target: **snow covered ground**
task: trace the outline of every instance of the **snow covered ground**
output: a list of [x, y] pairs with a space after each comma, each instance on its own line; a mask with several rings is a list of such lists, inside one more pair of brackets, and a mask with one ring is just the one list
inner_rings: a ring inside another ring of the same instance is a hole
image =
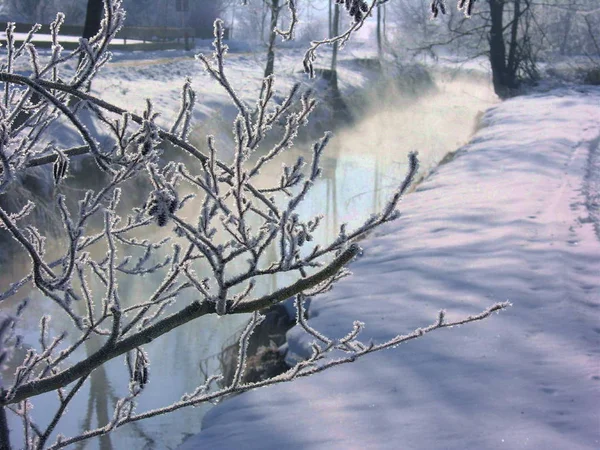
[[[349, 331], [355, 318], [367, 323], [363, 339], [379, 341], [434, 323], [437, 311], [446, 308], [450, 319], [479, 312], [498, 301], [510, 300], [513, 307], [482, 322], [439, 331], [403, 345], [305, 379], [258, 390], [230, 399], [211, 410], [204, 419], [202, 433], [191, 438], [180, 449], [247, 449], [600, 449], [600, 196], [600, 88], [567, 88], [508, 100], [485, 113], [483, 127], [453, 161], [436, 169], [401, 205], [402, 217], [362, 244], [366, 255], [351, 266], [355, 275], [340, 282], [333, 291], [311, 302], [311, 325], [327, 335], [341, 337]], [[296, 327], [288, 332], [289, 347], [302, 355], [310, 340]]]

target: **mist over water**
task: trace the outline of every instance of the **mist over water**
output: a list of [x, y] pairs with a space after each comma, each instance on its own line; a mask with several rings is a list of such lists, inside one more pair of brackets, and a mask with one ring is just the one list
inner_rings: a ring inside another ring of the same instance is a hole
[[[349, 105], [357, 120], [351, 126], [337, 129], [325, 152], [323, 176], [314, 186], [310, 195], [298, 209], [300, 216], [307, 220], [319, 214], [327, 214], [324, 222], [315, 234], [315, 242], [331, 241], [338, 234], [340, 224], [347, 222], [351, 229], [382, 208], [391, 194], [403, 180], [407, 170], [408, 152], [419, 151], [420, 177], [424, 177], [448, 153], [467, 143], [475, 128], [477, 115], [498, 101], [485, 76], [446, 72], [435, 74], [436, 90], [408, 98], [396, 89], [390, 88], [349, 100]], [[177, 329], [144, 347], [151, 363], [149, 383], [138, 405], [137, 412], [167, 405], [179, 399], [183, 393], [193, 391], [204, 379], [204, 371], [216, 371], [219, 362], [216, 356], [224, 345], [229, 342], [246, 322], [243, 317], [220, 318], [209, 315]], [[71, 436], [86, 428], [93, 428], [107, 421], [112, 415], [114, 403], [127, 392], [128, 374], [122, 357], [118, 358], [93, 372], [57, 428], [66, 436]], [[200, 432], [202, 416], [211, 406], [202, 405], [126, 426], [103, 438], [86, 441], [80, 448], [92, 449], [151, 448], [174, 448], [189, 433]], [[26, 346], [39, 348], [38, 323], [43, 314], [51, 314], [50, 335], [69, 329], [71, 342], [78, 336], [51, 301], [34, 292], [30, 292], [30, 307], [21, 324]], [[119, 281], [119, 294], [126, 306], [143, 300], [153, 293], [161, 278], [122, 277]], [[276, 162], [263, 170], [256, 184], [271, 184], [280, 178], [281, 162], [293, 164], [300, 154], [309, 160], [310, 143], [295, 146]], [[34, 417], [39, 424], [48, 423], [57, 406], [54, 392], [34, 398]], [[256, 292], [257, 296], [294, 281], [295, 274], [275, 277], [265, 277]], [[74, 355], [77, 361], [96, 351], [100, 343], [91, 341]], [[10, 420], [15, 447], [20, 448], [22, 438], [18, 421], [12, 416]], [[24, 272], [28, 266], [28, 261], [17, 267], [3, 268], [3, 274]], [[2, 291], [16, 278], [12, 275], [1, 279]], [[98, 304], [103, 294], [100, 286], [95, 286]], [[12, 367], [1, 374], [4, 379], [10, 378]], [[179, 306], [191, 298], [178, 299]]]
[[[426, 177], [447, 154], [456, 150], [467, 143], [474, 132], [481, 114], [498, 101], [487, 77], [480, 73], [470, 74], [451, 72], [434, 74], [436, 88], [421, 95], [407, 97], [394, 86], [350, 100], [349, 105], [357, 120], [354, 124], [336, 130], [324, 153], [322, 178], [314, 187], [311, 195], [299, 209], [308, 216], [325, 212], [327, 216], [326, 227], [329, 231], [322, 234], [319, 238], [330, 239], [335, 237], [340, 224], [346, 222], [352, 227], [361, 223], [371, 214], [380, 211], [394, 191], [403, 181], [408, 169], [408, 154], [417, 150], [420, 164], [416, 182]], [[309, 158], [309, 142], [293, 148], [283, 160], [288, 164], [293, 164], [299, 154]], [[272, 172], [261, 174], [266, 177], [279, 177], [280, 165], [271, 164]]]

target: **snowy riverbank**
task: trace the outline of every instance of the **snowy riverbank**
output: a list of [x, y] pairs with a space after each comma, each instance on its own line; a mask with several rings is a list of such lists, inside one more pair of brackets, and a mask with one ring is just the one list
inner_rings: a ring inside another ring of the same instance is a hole
[[[227, 401], [211, 410], [204, 420], [203, 431], [186, 442], [180, 449], [272, 449], [591, 449], [600, 446], [600, 330], [598, 315], [600, 304], [600, 250], [598, 214], [598, 169], [600, 133], [600, 92], [598, 88], [563, 89], [514, 99], [488, 110], [483, 119], [484, 126], [450, 164], [442, 166], [401, 204], [402, 217], [362, 244], [366, 255], [351, 267], [355, 275], [342, 281], [333, 291], [312, 302], [312, 327], [339, 338], [350, 330], [354, 319], [366, 322], [363, 340], [380, 341], [434, 322], [438, 309], [447, 309], [450, 318], [479, 312], [497, 301], [511, 300], [513, 308], [480, 323], [442, 331], [313, 377], [250, 392]], [[290, 348], [301, 354], [310, 340], [295, 327], [287, 334]]]

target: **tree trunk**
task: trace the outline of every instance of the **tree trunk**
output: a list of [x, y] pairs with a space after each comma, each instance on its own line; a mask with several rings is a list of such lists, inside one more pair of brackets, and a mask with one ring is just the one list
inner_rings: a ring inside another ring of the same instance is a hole
[[[334, 10], [332, 26], [332, 37], [339, 35], [339, 25], [340, 19], [339, 8], [339, 4], [335, 3]], [[337, 41], [333, 43], [332, 59], [331, 66], [331, 70], [334, 74], [336, 72], [337, 64], [338, 42]]]
[[382, 32], [384, 44], [388, 42], [387, 37], [387, 4], [384, 4], [380, 7], [384, 9], [382, 9]]
[[376, 30], [377, 38], [378, 58], [381, 62], [383, 56], [382, 39], [382, 6], [378, 6], [377, 9], [377, 25]]
[[88, 0], [87, 5], [86, 16], [83, 33], [82, 37], [88, 39], [96, 35], [100, 28], [100, 24], [103, 16], [104, 10], [104, 4], [103, 0]]
[[[9, 437], [10, 437], [6, 413], [7, 408], [3, 406], [0, 406], [0, 450], [11, 450], [10, 440]], [[2, 390], [0, 393], [5, 393]]]
[[520, 8], [520, 0], [514, 0], [514, 9], [513, 20], [511, 26], [511, 34], [509, 46], [509, 50], [507, 66], [507, 77], [511, 83], [515, 81], [517, 70], [518, 65], [519, 65], [516, 53], [517, 52], [518, 34], [518, 27], [521, 13]]
[[506, 97], [507, 93], [506, 66], [506, 59], [505, 46], [503, 34], [503, 26], [504, 0], [488, 0], [490, 7], [490, 11], [491, 25], [489, 37], [489, 44], [490, 52], [489, 56], [492, 72], [494, 91], [500, 97]]
[[332, 13], [332, 4], [333, 0], [329, 0], [328, 5], [328, 37], [329, 39], [332, 38]]
[[[325, 70], [323, 72], [324, 79], [328, 82], [330, 91], [330, 100], [334, 113], [334, 121], [340, 123], [347, 125], [351, 124], [353, 119], [348, 107], [342, 97], [338, 87], [337, 66], [338, 42], [334, 42], [333, 47], [331, 66], [329, 73]], [[333, 36], [337, 36], [339, 33], [340, 17], [340, 8], [338, 4], [335, 4], [332, 26], [332, 32]], [[334, 198], [336, 193], [334, 185]], [[336, 207], [334, 203], [334, 215]]]
[[575, 14], [575, 10], [566, 12], [564, 17], [562, 21], [564, 28], [564, 30], [560, 45], [559, 52], [560, 55], [565, 55], [567, 52], [567, 47], [569, 40], [569, 36], [572, 26], [572, 20]]
[[230, 25], [228, 37], [229, 39], [233, 39], [233, 35], [235, 19], [236, 15], [236, 4], [234, 3], [233, 2], [232, 9], [231, 23]]
[[264, 74], [265, 78], [273, 74], [274, 70], [274, 51], [276, 36], [275, 30], [277, 26], [278, 21], [279, 9], [279, 0], [271, 0], [270, 6], [271, 10], [270, 32], [269, 37], [269, 41], [267, 53], [267, 63]]
[[265, 0], [263, 3], [262, 9], [261, 20], [261, 27], [259, 43], [263, 44], [267, 43], [265, 36], [266, 24], [265, 25], [266, 17], [268, 12], [267, 3]]

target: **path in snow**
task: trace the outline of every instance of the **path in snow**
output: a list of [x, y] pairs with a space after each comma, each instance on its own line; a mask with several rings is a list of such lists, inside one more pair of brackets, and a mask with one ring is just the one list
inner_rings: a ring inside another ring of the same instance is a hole
[[597, 138], [590, 142], [590, 154], [588, 164], [588, 168], [586, 176], [586, 182], [584, 186], [584, 190], [586, 197], [586, 206], [591, 219], [594, 225], [598, 240], [600, 240], [600, 133]]

